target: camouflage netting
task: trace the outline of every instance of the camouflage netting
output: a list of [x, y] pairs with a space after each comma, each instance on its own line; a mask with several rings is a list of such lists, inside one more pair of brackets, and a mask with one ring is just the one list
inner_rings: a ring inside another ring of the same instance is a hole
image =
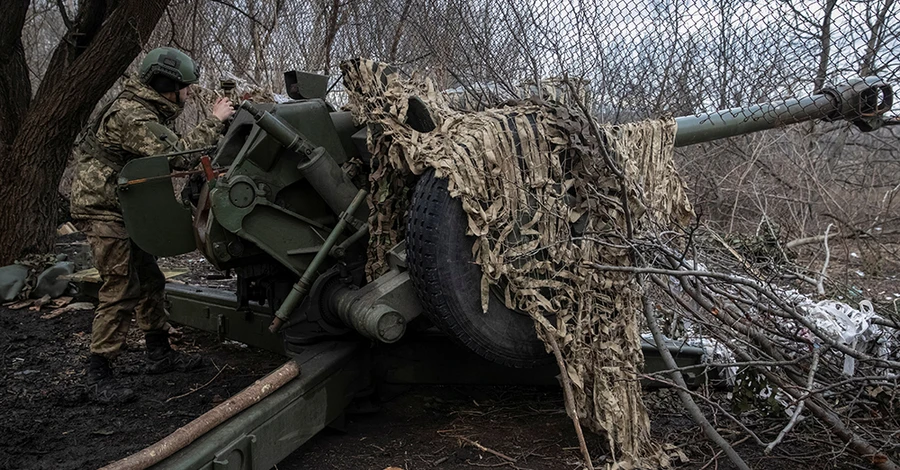
[[[448, 180], [450, 195], [461, 200], [468, 217], [470, 234], [477, 237], [472, 254], [483, 270], [482, 302], [485, 307], [491, 291], [500, 291], [508, 307], [529, 313], [535, 320], [537, 333], [547, 342], [553, 334], [563, 351], [567, 373], [575, 387], [576, 408], [582, 424], [607, 436], [621, 466], [667, 466], [667, 458], [650, 439], [648, 417], [641, 398], [638, 370], [642, 364], [639, 329], [640, 290], [631, 274], [602, 274], [590, 267], [590, 263], [632, 265], [626, 232], [626, 209], [635, 228], [646, 227], [649, 213], [665, 223], [684, 223], [692, 213], [672, 163], [675, 124], [671, 120], [595, 128], [581, 113], [561, 105], [534, 100], [517, 102], [478, 112], [453, 111], [429, 79], [416, 75], [407, 80], [378, 62], [355, 60], [341, 64], [351, 108], [358, 122], [378, 123], [367, 142], [373, 154], [370, 206], [372, 210], [369, 276], [376, 276], [383, 267], [384, 252], [403, 237], [410, 179], [430, 168]], [[410, 112], [410, 97], [419, 97], [437, 128], [429, 132], [418, 132], [406, 123], [421, 119]], [[625, 184], [606, 163], [625, 168]]]

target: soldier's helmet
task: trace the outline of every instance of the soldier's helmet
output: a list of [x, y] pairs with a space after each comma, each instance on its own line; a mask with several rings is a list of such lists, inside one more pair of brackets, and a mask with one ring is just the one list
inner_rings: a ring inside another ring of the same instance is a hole
[[143, 60], [139, 69], [139, 77], [141, 81], [159, 92], [165, 92], [176, 91], [198, 81], [200, 74], [197, 65], [188, 55], [181, 51], [170, 47], [160, 47], [149, 52]]

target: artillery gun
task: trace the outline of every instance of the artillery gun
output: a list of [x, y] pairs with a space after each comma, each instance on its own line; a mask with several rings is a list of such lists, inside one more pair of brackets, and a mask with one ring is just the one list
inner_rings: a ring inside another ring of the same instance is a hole
[[[175, 200], [166, 155], [129, 161], [120, 174], [120, 197], [129, 234], [142, 249], [157, 256], [176, 255], [198, 249], [217, 268], [236, 272], [238, 309], [272, 315], [271, 332], [282, 332], [286, 351], [296, 354], [320, 340], [356, 334], [383, 343], [397, 342], [421, 313], [452, 339], [492, 362], [524, 369], [551, 362], [529, 316], [507, 308], [499, 298], [491, 298], [487, 313], [482, 312], [479, 293], [480, 269], [471, 259], [472, 238], [465, 236], [465, 215], [459, 202], [449, 197], [446, 184], [427, 172], [413, 189], [406, 240], [389, 250], [390, 271], [367, 283], [364, 274], [369, 211], [364, 192], [341, 167], [355, 157], [368, 164], [371, 155], [366, 147], [366, 126], [355, 126], [349, 112], [337, 111], [325, 101], [326, 77], [300, 72], [285, 73], [290, 101], [282, 104], [242, 104], [211, 162], [205, 163], [207, 178], [185, 195], [192, 208]], [[676, 147], [817, 119], [848, 119], [864, 132], [881, 127], [883, 114], [892, 107], [892, 88], [873, 76], [821, 91], [809, 97], [677, 118]], [[254, 335], [267, 334], [257, 323]], [[218, 176], [213, 168], [228, 168]]]
[[[527, 315], [508, 308], [493, 292], [483, 313], [480, 292], [481, 269], [472, 259], [473, 238], [466, 235], [466, 215], [459, 201], [450, 197], [446, 182], [430, 171], [421, 176], [413, 189], [405, 239], [387, 252], [388, 272], [368, 281], [365, 275], [369, 213], [363, 188], [343, 168], [351, 159], [370, 164], [366, 126], [355, 126], [349, 112], [337, 111], [325, 101], [327, 77], [299, 72], [285, 73], [290, 102], [275, 104], [242, 104], [212, 159], [202, 158], [203, 176], [186, 187], [180, 203], [175, 198], [167, 154], [131, 160], [119, 174], [119, 197], [129, 235], [138, 246], [155, 256], [172, 256], [198, 249], [215, 267], [237, 273], [236, 293], [174, 285], [167, 286], [167, 301], [173, 320], [249, 344], [289, 354], [304, 372], [253, 407], [239, 413], [153, 468], [271, 468], [326, 426], [336, 422], [355, 397], [369, 389], [373, 375], [384, 383], [555, 383], [557, 371]], [[817, 119], [848, 119], [864, 132], [878, 129], [893, 103], [892, 88], [873, 76], [823, 90], [809, 97], [677, 118], [676, 147]], [[698, 362], [704, 351], [673, 342], [669, 346], [680, 366]], [[646, 371], [665, 369], [654, 344], [643, 345]], [[413, 111], [407, 125], [428, 127], [428, 119]]]

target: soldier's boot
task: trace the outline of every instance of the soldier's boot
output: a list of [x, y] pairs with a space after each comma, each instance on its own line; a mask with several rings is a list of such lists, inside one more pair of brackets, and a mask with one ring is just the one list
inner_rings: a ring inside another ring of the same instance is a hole
[[169, 336], [167, 331], [152, 331], [145, 334], [147, 353], [147, 373], [152, 374], [160, 374], [175, 371], [189, 371], [199, 369], [205, 365], [205, 361], [201, 356], [183, 353], [172, 349], [169, 342]]
[[106, 404], [126, 403], [132, 401], [137, 398], [131, 389], [124, 386], [115, 379], [108, 359], [99, 355], [91, 354], [89, 358], [89, 363], [87, 377], [89, 390], [95, 402]]

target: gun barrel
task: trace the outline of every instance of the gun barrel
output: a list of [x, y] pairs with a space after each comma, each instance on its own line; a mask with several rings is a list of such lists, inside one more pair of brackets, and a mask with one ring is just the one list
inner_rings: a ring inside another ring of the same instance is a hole
[[810, 97], [786, 100], [724, 110], [690, 116], [679, 117], [675, 119], [677, 127], [675, 142], [676, 147], [685, 146], [818, 119], [832, 120], [845, 119], [852, 122], [863, 131], [870, 131], [879, 128], [884, 123], [883, 116], [891, 107], [893, 95], [891, 87], [876, 77], [869, 77], [851, 81], [846, 85], [824, 89]]
[[309, 156], [316, 148], [301, 134], [287, 125], [278, 118], [268, 112], [258, 108], [248, 101], [243, 101], [240, 108], [247, 110], [256, 120], [256, 124], [269, 134], [270, 136], [285, 147], [303, 155]]

